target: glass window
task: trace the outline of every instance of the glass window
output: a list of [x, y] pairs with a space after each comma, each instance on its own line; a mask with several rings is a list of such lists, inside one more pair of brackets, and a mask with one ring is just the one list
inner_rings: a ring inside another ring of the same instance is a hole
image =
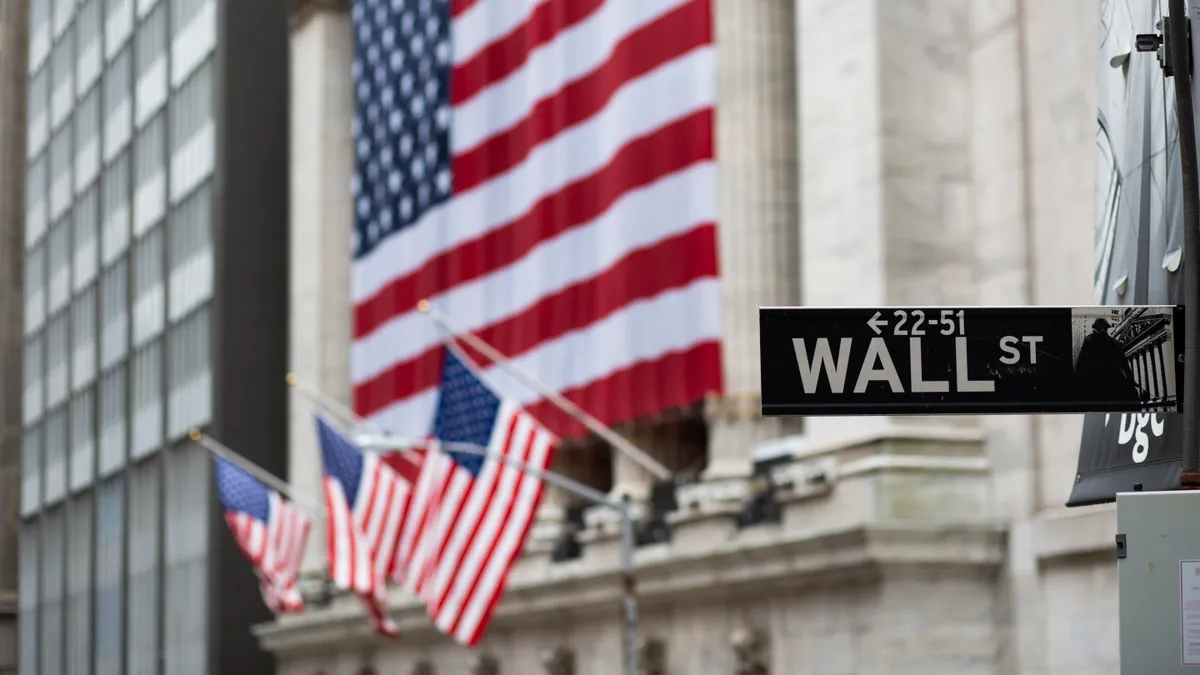
[[127, 452], [127, 377], [126, 366], [122, 364], [101, 376], [99, 410], [100, 420], [99, 472], [102, 476], [108, 474], [124, 465]]
[[26, 342], [24, 358], [24, 371], [23, 418], [26, 423], [34, 421], [42, 416], [44, 402], [43, 393], [43, 344], [41, 336], [37, 335]]
[[163, 437], [163, 407], [162, 402], [163, 380], [162, 374], [163, 358], [162, 342], [154, 342], [135, 353], [133, 361], [133, 421], [131, 454], [135, 458], [139, 458], [157, 449], [161, 444]]
[[100, 9], [99, 0], [81, 0], [75, 25], [76, 43], [78, 55], [76, 79], [77, 94], [84, 92], [94, 83], [100, 72], [101, 61], [100, 18]]
[[125, 486], [123, 476], [118, 475], [98, 486], [96, 494], [96, 538], [95, 603], [95, 675], [120, 675], [123, 671], [123, 644], [124, 574]]
[[173, 98], [170, 108], [171, 146], [172, 151], [178, 150], [206, 123], [211, 119], [213, 101], [212, 62], [210, 61], [196, 71]]
[[25, 295], [25, 333], [29, 334], [41, 328], [44, 322], [46, 308], [45, 297], [46, 269], [46, 251], [44, 245], [39, 245], [26, 256], [25, 281], [26, 286]]
[[95, 400], [94, 389], [89, 388], [78, 393], [71, 402], [70, 413], [70, 422], [71, 432], [70, 437], [71, 451], [70, 484], [74, 491], [91, 484], [94, 477], [95, 465]]
[[67, 128], [56, 134], [50, 145], [50, 182], [49, 219], [54, 220], [58, 218], [70, 207], [73, 191], [72, 171], [73, 163], [70, 129]]
[[66, 407], [60, 407], [47, 415], [44, 425], [44, 450], [45, 458], [44, 503], [54, 503], [62, 499], [66, 491], [66, 468], [68, 435]]
[[98, 88], [94, 88], [81, 99], [74, 116], [75, 154], [75, 191], [81, 192], [93, 183], [99, 173], [100, 161], [100, 138], [99, 133], [100, 107], [100, 93]]
[[129, 476], [128, 543], [129, 576], [128, 585], [128, 648], [131, 673], [158, 673], [160, 660], [159, 634], [162, 617], [159, 609], [160, 531], [160, 522], [162, 518], [161, 480], [160, 465], [154, 458], [132, 468]]
[[207, 0], [172, 0], [171, 6], [172, 14], [172, 33], [177, 34], [183, 30], [192, 20], [196, 16]]
[[68, 117], [74, 102], [73, 72], [75, 63], [74, 42], [68, 36], [55, 45], [50, 63], [51, 93], [51, 127], [57, 129]]
[[92, 286], [87, 288], [76, 297], [72, 305], [72, 324], [71, 328], [72, 338], [72, 388], [76, 391], [94, 381], [96, 370], [97, 308], [96, 287]]
[[165, 297], [163, 280], [164, 238], [164, 228], [158, 227], [149, 231], [144, 238], [135, 243], [133, 276], [134, 294], [133, 345], [138, 346], [162, 333], [165, 319]]
[[172, 451], [166, 456], [164, 502], [164, 650], [167, 663], [189, 664], [191, 673], [207, 673], [208, 612], [207, 559], [209, 545], [209, 488], [212, 463], [207, 451], [187, 444], [183, 449]]
[[99, 246], [98, 242], [99, 202], [97, 190], [93, 188], [83, 194], [73, 209], [73, 288], [78, 291], [93, 281], [97, 275]]
[[133, 228], [135, 236], [140, 236], [163, 218], [166, 208], [166, 184], [164, 168], [165, 152], [165, 115], [158, 115], [143, 128], [135, 143], [134, 160], [134, 183], [135, 187]]
[[158, 5], [149, 15], [138, 28], [135, 47], [136, 57], [136, 71], [139, 76], [143, 74], [161, 58], [165, 55], [167, 44], [167, 24], [166, 9], [165, 5]]
[[33, 157], [41, 153], [48, 139], [49, 129], [49, 112], [50, 76], [47, 68], [43, 68], [30, 79], [27, 94], [28, 123], [27, 138], [28, 143], [27, 156]]
[[135, 152], [135, 184], [141, 185], [162, 172], [164, 164], [165, 127], [164, 118], [160, 115], [153, 120], [142, 132], [137, 140]]
[[168, 310], [170, 319], [174, 322], [211, 297], [213, 280], [211, 236], [212, 218], [212, 205], [209, 185], [205, 184], [191, 195], [173, 211], [168, 223], [168, 264], [170, 269]]
[[185, 435], [192, 427], [201, 426], [209, 420], [211, 413], [210, 329], [208, 307], [203, 307], [172, 328], [169, 334], [168, 353], [168, 385], [169, 389], [168, 432], [170, 439]]
[[41, 662], [44, 673], [63, 673], [64, 637], [63, 602], [65, 575], [65, 525], [62, 508], [57, 508], [45, 513], [42, 518], [41, 562], [42, 576], [40, 587], [41, 595]]
[[130, 237], [130, 154], [124, 153], [105, 169], [102, 182], [103, 196], [102, 210], [104, 215], [101, 254], [103, 263], [108, 264], [127, 249]]
[[54, 30], [54, 34], [57, 38], [69, 25], [75, 8], [76, 0], [54, 0], [53, 4], [54, 16], [53, 20]]
[[129, 49], [124, 49], [113, 61], [104, 72], [103, 79], [104, 98], [103, 103], [105, 125], [104, 158], [109, 161], [126, 146], [130, 139], [133, 115], [132, 102], [132, 59]]
[[26, 231], [25, 236], [26, 248], [31, 247], [41, 239], [45, 232], [47, 224], [47, 211], [46, 204], [48, 183], [47, 182], [47, 156], [43, 154], [29, 164], [26, 187]]
[[68, 339], [69, 315], [66, 311], [57, 315], [48, 322], [46, 332], [46, 407], [53, 407], [65, 401], [69, 391], [68, 372]]
[[101, 344], [100, 357], [100, 365], [102, 369], [108, 367], [125, 356], [128, 352], [128, 266], [126, 257], [122, 259], [105, 271], [101, 282], [100, 299]]
[[48, 266], [49, 270], [48, 295], [48, 312], [55, 312], [65, 306], [69, 300], [71, 287], [70, 280], [71, 267], [70, 244], [71, 223], [69, 219], [63, 219], [52, 228], [48, 237]]
[[111, 58], [116, 50], [122, 47], [129, 36], [133, 26], [133, 5], [132, 0], [105, 0], [105, 40], [107, 57]]
[[36, 521], [28, 521], [20, 525], [19, 544], [19, 603], [20, 619], [19, 623], [20, 663], [20, 675], [38, 675], [39, 671], [38, 631], [39, 585], [40, 571], [38, 525]]
[[92, 583], [93, 548], [92, 544], [94, 508], [91, 493], [83, 493], [69, 502], [67, 509], [67, 664], [66, 673], [88, 673], [91, 667], [92, 651], [91, 637]]
[[42, 442], [41, 427], [33, 426], [25, 429], [22, 434], [22, 447], [21, 470], [22, 479], [21, 496], [21, 509], [22, 515], [28, 515], [37, 511], [42, 503]]

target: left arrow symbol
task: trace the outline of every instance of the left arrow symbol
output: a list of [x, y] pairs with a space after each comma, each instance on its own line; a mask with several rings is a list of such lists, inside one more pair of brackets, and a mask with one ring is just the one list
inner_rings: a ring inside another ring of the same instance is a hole
[[887, 321], [880, 319], [880, 312], [877, 311], [867, 322], [869, 326], [877, 335], [881, 334], [880, 327], [887, 327]]

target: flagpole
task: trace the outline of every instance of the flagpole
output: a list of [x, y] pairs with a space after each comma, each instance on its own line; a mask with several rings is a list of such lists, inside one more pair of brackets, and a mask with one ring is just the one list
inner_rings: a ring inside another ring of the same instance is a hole
[[191, 440], [214, 455], [228, 461], [249, 474], [270, 488], [287, 497], [313, 515], [320, 512], [319, 502], [309, 500], [306, 496], [298, 495], [290, 485], [221, 443], [215, 439], [203, 433], [197, 429], [192, 429], [189, 434]]
[[446, 316], [438, 310], [427, 300], [421, 300], [418, 304], [418, 310], [424, 313], [455, 337], [460, 339], [485, 356], [497, 366], [606, 441], [661, 480], [671, 480], [673, 476], [669, 469], [625, 438], [617, 433], [561, 394], [513, 365], [510, 359], [471, 331], [454, 326]]
[[[634, 553], [636, 544], [631, 500], [627, 494], [618, 501], [596, 489], [554, 472], [543, 470], [476, 444], [459, 442], [438, 443], [448, 451], [497, 460], [517, 470], [563, 489], [591, 502], [617, 511], [620, 515], [620, 559], [622, 590], [621, 594], [622, 612], [622, 643], [626, 666], [626, 675], [639, 675], [636, 646], [638, 615]], [[364, 451], [411, 448], [423, 445], [422, 441], [385, 434], [375, 436], [364, 434], [353, 440]]]
[[357, 414], [350, 408], [333, 397], [306, 384], [301, 382], [295, 373], [288, 373], [286, 377], [287, 384], [312, 402], [332, 413], [344, 422], [348, 422], [355, 426], [369, 426], [380, 432], [386, 431], [377, 424]]

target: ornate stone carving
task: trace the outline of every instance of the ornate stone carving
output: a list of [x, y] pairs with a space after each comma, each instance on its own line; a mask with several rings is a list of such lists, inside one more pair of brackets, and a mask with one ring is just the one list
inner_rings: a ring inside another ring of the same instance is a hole
[[769, 658], [766, 648], [766, 636], [761, 630], [743, 627], [733, 631], [730, 637], [730, 643], [736, 658], [734, 675], [768, 675], [770, 671], [768, 666]]
[[573, 650], [563, 646], [559, 646], [544, 653], [542, 660], [546, 675], [575, 675], [575, 654]]
[[500, 669], [498, 660], [491, 653], [483, 652], [475, 656], [472, 660], [470, 668], [471, 675], [499, 675]]
[[666, 643], [658, 637], [648, 637], [642, 639], [638, 649], [637, 657], [639, 662], [639, 669], [642, 675], [666, 675]]

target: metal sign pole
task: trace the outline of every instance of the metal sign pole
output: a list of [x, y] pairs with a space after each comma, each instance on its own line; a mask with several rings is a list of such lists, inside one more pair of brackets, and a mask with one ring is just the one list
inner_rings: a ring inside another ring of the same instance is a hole
[[[637, 617], [638, 613], [636, 592], [634, 554], [635, 545], [634, 528], [630, 502], [627, 495], [622, 501], [615, 500], [596, 489], [557, 473], [536, 468], [507, 456], [501, 455], [476, 444], [455, 442], [437, 442], [440, 446], [448, 451], [493, 459], [529, 475], [561, 488], [589, 502], [616, 510], [620, 515], [621, 531], [620, 560], [622, 584], [622, 627], [626, 666], [626, 675], [640, 675], [636, 650]], [[363, 450], [374, 451], [404, 449], [427, 445], [424, 441], [389, 435], [364, 435], [356, 437], [355, 442]]]

